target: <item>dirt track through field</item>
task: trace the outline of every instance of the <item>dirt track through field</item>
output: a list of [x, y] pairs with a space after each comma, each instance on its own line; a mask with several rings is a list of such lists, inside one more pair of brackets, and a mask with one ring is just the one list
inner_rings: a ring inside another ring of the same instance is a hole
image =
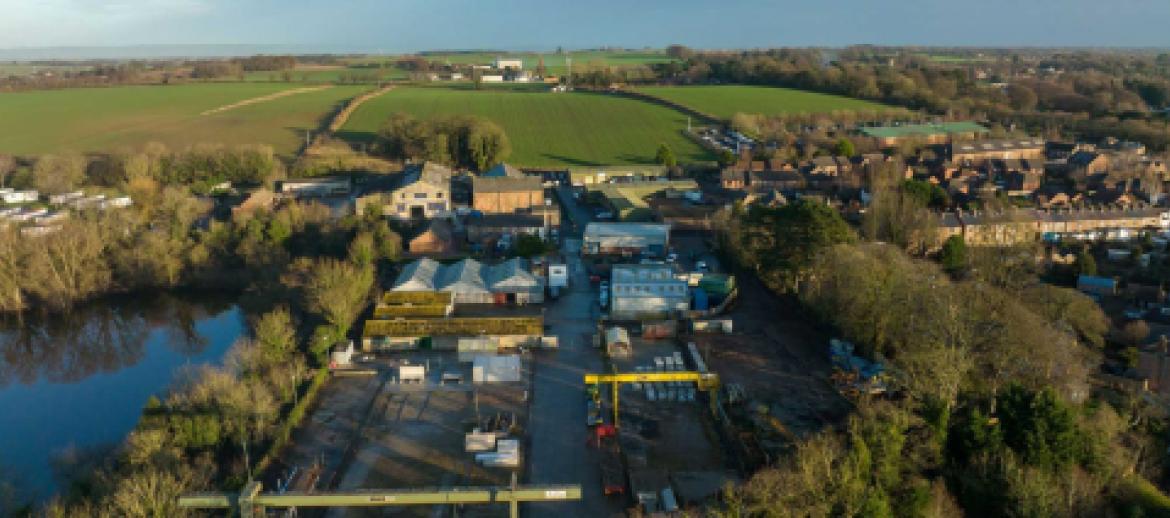
[[286, 90], [263, 96], [247, 99], [234, 103], [203, 111], [200, 115], [205, 116], [224, 112], [245, 106], [266, 102], [293, 95], [312, 92], [327, 89], [332, 87], [332, 85], [322, 85], [324, 86], [305, 87]]
[[365, 93], [353, 99], [340, 111], [333, 118], [328, 127], [329, 134], [335, 133], [341, 129], [349, 119], [352, 114], [364, 103], [388, 92], [395, 87], [392, 85], [388, 85], [377, 90]]

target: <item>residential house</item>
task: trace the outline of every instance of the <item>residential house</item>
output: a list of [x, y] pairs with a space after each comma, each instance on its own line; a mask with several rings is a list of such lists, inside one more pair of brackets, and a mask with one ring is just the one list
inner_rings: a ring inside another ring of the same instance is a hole
[[1032, 159], [1042, 162], [1045, 157], [1045, 140], [1036, 138], [1025, 139], [1007, 139], [954, 142], [946, 145], [944, 155], [951, 161], [960, 165], [979, 166], [989, 160]]
[[454, 254], [457, 250], [453, 237], [453, 233], [451, 225], [446, 219], [435, 218], [430, 220], [422, 232], [410, 240], [408, 244], [408, 250], [411, 254], [446, 255]]
[[1147, 151], [1145, 145], [1139, 142], [1120, 140], [1114, 137], [1106, 137], [1097, 145], [1097, 149], [1112, 152], [1119, 154], [1140, 155], [1145, 155]]
[[1079, 151], [1074, 153], [1068, 158], [1067, 165], [1067, 176], [1077, 182], [1078, 186], [1083, 187], [1087, 186], [1092, 178], [1099, 175], [1104, 175], [1108, 172], [1109, 164], [1109, 160], [1106, 154], [1093, 151]]
[[921, 141], [927, 144], [941, 144], [954, 139], [974, 139], [986, 134], [989, 130], [973, 122], [961, 121], [963, 122], [951, 122], [916, 124], [905, 124], [894, 126], [886, 126], [864, 127], [859, 130], [862, 135], [873, 139], [878, 148], [894, 148], [906, 140]]
[[984, 175], [995, 182], [1010, 196], [1030, 196], [1041, 184], [1044, 177], [1044, 165], [1042, 161], [1037, 159], [993, 159], [985, 162], [981, 168]]
[[1076, 142], [1059, 142], [1051, 141], [1046, 143], [1045, 154], [1045, 159], [1049, 161], [1060, 163], [1064, 163], [1075, 153], [1082, 151], [1090, 151], [1094, 149], [1092, 145]]
[[1135, 238], [1142, 232], [1152, 230], [1164, 230], [1170, 228], [1170, 212], [1163, 208], [1146, 206], [1114, 207], [1096, 207], [1064, 209], [1019, 209], [995, 212], [981, 211], [958, 211], [942, 215], [938, 227], [938, 243], [952, 235], [962, 235], [969, 245], [1004, 245], [1038, 241], [1057, 242], [1064, 239], [1085, 240], [1126, 240]]
[[1170, 395], [1170, 343], [1164, 335], [1159, 341], [1142, 348], [1138, 353], [1137, 372], [1139, 377], [1147, 381], [1149, 390], [1162, 395]]
[[744, 190], [747, 186], [747, 180], [748, 172], [732, 167], [725, 167], [720, 174], [720, 181], [722, 188], [730, 190]]
[[794, 170], [792, 171], [776, 171], [754, 172], [750, 174], [749, 186], [752, 191], [771, 191], [792, 192], [802, 190], [807, 186], [807, 182], [804, 176]]
[[808, 174], [812, 175], [827, 176], [838, 176], [840, 173], [840, 162], [835, 157], [829, 156], [819, 156], [814, 158], [806, 164], [805, 168]]
[[383, 208], [383, 215], [400, 220], [419, 220], [445, 216], [451, 213], [451, 179], [455, 172], [445, 166], [430, 161], [424, 164], [412, 166], [403, 172], [399, 186], [391, 193]]
[[1038, 206], [1044, 209], [1066, 207], [1081, 202], [1084, 198], [1082, 193], [1073, 191], [1061, 185], [1054, 183], [1044, 184], [1033, 193], [1034, 198]]

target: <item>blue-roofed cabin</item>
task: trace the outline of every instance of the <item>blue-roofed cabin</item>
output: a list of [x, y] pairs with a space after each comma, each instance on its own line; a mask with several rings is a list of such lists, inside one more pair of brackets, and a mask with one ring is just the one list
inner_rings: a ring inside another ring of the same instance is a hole
[[1083, 293], [1101, 296], [1111, 296], [1118, 294], [1118, 281], [1114, 278], [1103, 277], [1084, 275], [1079, 275], [1077, 282], [1077, 289]]

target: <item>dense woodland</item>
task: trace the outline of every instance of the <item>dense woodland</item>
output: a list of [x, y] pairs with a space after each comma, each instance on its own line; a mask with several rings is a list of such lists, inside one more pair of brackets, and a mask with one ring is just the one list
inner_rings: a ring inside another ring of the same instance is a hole
[[388, 118], [378, 133], [378, 145], [382, 153], [392, 158], [430, 161], [442, 164], [483, 171], [506, 160], [511, 153], [511, 143], [503, 128], [489, 120], [473, 116], [459, 116], [419, 119], [404, 113], [397, 113]]
[[[709, 512], [722, 516], [1142, 516], [1158, 507], [1147, 500], [1147, 480], [1163, 482], [1166, 476], [1165, 417], [1138, 397], [1101, 388], [1090, 381], [1102, 358], [1110, 326], [1096, 302], [1073, 290], [1043, 283], [1026, 250], [970, 249], [952, 243], [938, 262], [909, 255], [901, 247], [862, 239], [832, 209], [808, 201], [773, 209], [758, 207], [726, 214], [724, 246], [738, 267], [755, 271], [774, 291], [798, 298], [805, 310], [842, 338], [854, 342], [866, 357], [886, 359], [895, 384], [892, 398], [863, 398], [843, 429], [825, 431], [798, 444], [793, 455], [760, 472], [728, 494], [722, 506]], [[917, 187], [903, 186], [898, 190], [920, 207], [930, 201]]]

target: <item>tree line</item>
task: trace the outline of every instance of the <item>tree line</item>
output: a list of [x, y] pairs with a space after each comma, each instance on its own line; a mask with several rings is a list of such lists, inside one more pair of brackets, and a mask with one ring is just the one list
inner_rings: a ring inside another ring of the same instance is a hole
[[[214, 222], [211, 199], [201, 196], [223, 181], [239, 185], [268, 185], [284, 171], [268, 146], [224, 147], [198, 144], [185, 151], [173, 152], [160, 144], [148, 144], [142, 151], [90, 157], [75, 155], [47, 155], [26, 161], [0, 157], [0, 184], [18, 188], [33, 188], [45, 193], [68, 192], [81, 187], [114, 190], [131, 195], [133, 207], [110, 211], [85, 210], [60, 223], [60, 231], [34, 238], [21, 236], [14, 226], [0, 230], [0, 312], [15, 312], [35, 308], [63, 311], [78, 302], [110, 293], [193, 286], [238, 286], [254, 272], [281, 263], [288, 254], [342, 253], [357, 224], [354, 220], [334, 221], [326, 207], [294, 204], [273, 213], [239, 222]], [[397, 240], [397, 234], [383, 223], [369, 228], [381, 240]]]
[[172, 150], [160, 143], [150, 142], [140, 150], [127, 150], [105, 154], [82, 155], [76, 154], [49, 154], [33, 157], [17, 157], [0, 155], [0, 186], [22, 189], [34, 189], [44, 194], [69, 192], [83, 186], [119, 188], [129, 193], [149, 197], [156, 186], [174, 186], [186, 188], [197, 194], [205, 194], [223, 182], [246, 186], [266, 185], [285, 174], [283, 165], [269, 145], [226, 146], [215, 144], [195, 144], [184, 150]]
[[407, 113], [394, 113], [380, 128], [377, 135], [377, 144], [382, 153], [392, 158], [430, 161], [453, 166], [483, 171], [506, 160], [511, 153], [511, 143], [504, 129], [490, 120], [473, 116], [456, 116], [419, 119]]
[[290, 71], [296, 67], [297, 59], [292, 56], [258, 55], [248, 57], [228, 59], [206, 60], [193, 61], [188, 63], [191, 69], [190, 77], [196, 79], [210, 79], [234, 77], [242, 79], [246, 72], [261, 71], [271, 71], [275, 72]]

